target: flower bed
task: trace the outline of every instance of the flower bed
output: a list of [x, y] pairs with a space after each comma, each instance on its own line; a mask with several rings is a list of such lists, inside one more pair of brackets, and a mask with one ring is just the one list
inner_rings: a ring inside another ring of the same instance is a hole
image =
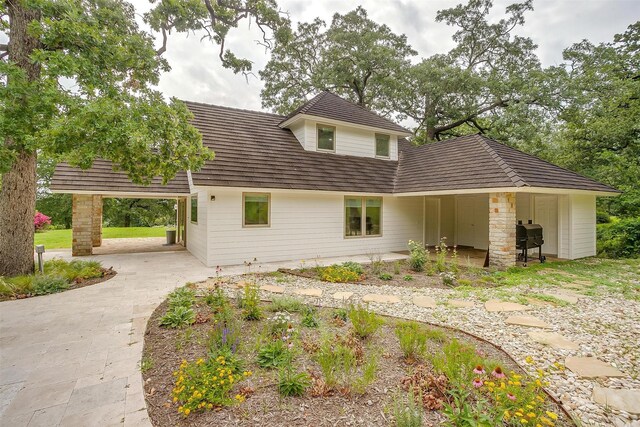
[[473, 419], [481, 425], [569, 425], [571, 421], [558, 415], [558, 410], [542, 390], [544, 376], [529, 379], [502, 353], [492, 346], [462, 333], [376, 315], [362, 305], [333, 309], [314, 307], [289, 297], [280, 297], [269, 303], [261, 302], [254, 286], [247, 286], [233, 302], [219, 286], [200, 297], [188, 288], [176, 291], [155, 311], [148, 324], [143, 357], [143, 373], [150, 417], [155, 426], [191, 425], [242, 426], [278, 425], [426, 425], [446, 423], [459, 426], [463, 419]]

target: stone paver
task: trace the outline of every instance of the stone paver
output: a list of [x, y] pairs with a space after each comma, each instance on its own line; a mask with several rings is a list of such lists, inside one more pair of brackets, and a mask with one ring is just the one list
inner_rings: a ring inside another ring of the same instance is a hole
[[570, 370], [579, 376], [585, 378], [608, 377], [624, 377], [625, 375], [616, 368], [607, 363], [600, 360], [595, 357], [567, 357], [565, 360], [565, 366]]
[[380, 303], [393, 304], [400, 303], [400, 298], [394, 295], [382, 294], [365, 294], [362, 299], [365, 302], [369, 302]]
[[453, 307], [458, 308], [470, 308], [475, 306], [475, 303], [471, 301], [459, 300], [451, 299], [447, 301], [447, 304]]
[[552, 327], [549, 324], [538, 318], [533, 316], [521, 316], [515, 315], [508, 317], [505, 321], [505, 323], [515, 325], [540, 328], [549, 329]]
[[595, 402], [618, 410], [625, 411], [632, 414], [640, 414], [640, 389], [615, 389], [596, 386], [594, 387], [592, 397]]
[[511, 302], [496, 300], [490, 300], [485, 303], [485, 309], [489, 312], [500, 312], [521, 311], [528, 310], [532, 308], [521, 304]]
[[355, 293], [351, 292], [335, 292], [332, 296], [334, 299], [339, 300], [346, 300], [350, 299], [353, 295]]
[[549, 332], [531, 331], [533, 332], [528, 332], [528, 336], [533, 340], [539, 343], [558, 349], [575, 350], [579, 349], [579, 345], [558, 333], [553, 332]]
[[436, 301], [432, 297], [424, 296], [414, 296], [412, 300], [413, 304], [419, 307], [426, 308], [436, 308]]
[[578, 297], [574, 296], [576, 295], [572, 295], [567, 291], [566, 291], [562, 293], [558, 292], [559, 293], [549, 293], [543, 294], [557, 299], [565, 302], [569, 304], [576, 304], [578, 301]]
[[298, 289], [294, 290], [294, 293], [298, 295], [316, 297], [321, 297], [322, 295], [323, 290], [316, 288], [301, 288], [303, 289]]
[[284, 293], [284, 287], [279, 286], [275, 285], [262, 285], [260, 288], [261, 290], [273, 293], [281, 294]]

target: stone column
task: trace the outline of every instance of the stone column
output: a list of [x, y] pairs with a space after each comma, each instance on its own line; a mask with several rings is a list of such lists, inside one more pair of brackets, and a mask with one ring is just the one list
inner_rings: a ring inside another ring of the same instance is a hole
[[93, 195], [74, 194], [72, 200], [72, 255], [77, 256], [92, 255], [93, 213]]
[[515, 193], [509, 192], [504, 193], [489, 193], [489, 260], [490, 266], [501, 268], [506, 268], [515, 265], [516, 257], [516, 202]]
[[102, 196], [98, 195], [93, 195], [92, 222], [92, 246], [97, 247], [101, 246], [102, 242], [102, 211], [103, 209]]

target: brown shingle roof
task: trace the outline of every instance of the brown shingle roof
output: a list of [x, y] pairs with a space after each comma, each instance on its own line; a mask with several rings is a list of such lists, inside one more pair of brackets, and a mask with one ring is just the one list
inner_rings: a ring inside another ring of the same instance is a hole
[[401, 143], [401, 157], [394, 190], [396, 193], [501, 187], [539, 187], [614, 192], [618, 191], [610, 187], [480, 135], [469, 135], [417, 147], [411, 145], [404, 139]]
[[327, 91], [323, 91], [285, 117], [280, 123], [281, 124], [299, 114], [303, 114], [336, 120], [388, 130], [411, 134], [412, 132], [401, 126], [375, 113], [355, 104]]
[[56, 166], [50, 188], [59, 192], [92, 191], [111, 192], [115, 194], [132, 192], [145, 193], [190, 194], [189, 186], [186, 172], [179, 172], [174, 179], [170, 180], [166, 185], [162, 185], [162, 179], [154, 178], [149, 186], [134, 185], [124, 172], [114, 171], [112, 163], [98, 158], [90, 169], [84, 170], [70, 166], [66, 163], [61, 163]]

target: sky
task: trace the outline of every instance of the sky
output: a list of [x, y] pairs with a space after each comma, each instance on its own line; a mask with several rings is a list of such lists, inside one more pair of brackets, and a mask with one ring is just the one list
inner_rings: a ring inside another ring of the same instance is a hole
[[[225, 44], [237, 55], [251, 59], [256, 77], [237, 75], [221, 66], [218, 56], [218, 46], [206, 40], [201, 40], [201, 34], [170, 34], [166, 56], [173, 69], [163, 75], [158, 88], [165, 96], [200, 102], [261, 111], [260, 92], [263, 84], [257, 76], [257, 71], [263, 68], [269, 58], [269, 53], [255, 42], [261, 37], [256, 27], [243, 20], [238, 28], [231, 31]], [[538, 46], [538, 55], [544, 67], [561, 63], [563, 49], [584, 39], [596, 43], [612, 41], [615, 34], [622, 33], [631, 24], [640, 19], [640, 0], [533, 0], [534, 10], [527, 12], [525, 25], [517, 29], [517, 35], [531, 37]], [[455, 32], [453, 28], [435, 21], [436, 11], [456, 6], [461, 0], [364, 0], [357, 2], [334, 0], [278, 0], [281, 9], [288, 12], [293, 23], [311, 21], [317, 16], [329, 24], [334, 13], [346, 13], [361, 5], [367, 10], [370, 18], [377, 22], [387, 24], [396, 34], [405, 33], [409, 43], [419, 54], [413, 61], [439, 53], [445, 53], [455, 45], [450, 36]], [[504, 14], [504, 8], [516, 0], [494, 0], [491, 19], [500, 19]], [[148, 0], [130, 0], [136, 7], [137, 12], [142, 13], [150, 7]]]

